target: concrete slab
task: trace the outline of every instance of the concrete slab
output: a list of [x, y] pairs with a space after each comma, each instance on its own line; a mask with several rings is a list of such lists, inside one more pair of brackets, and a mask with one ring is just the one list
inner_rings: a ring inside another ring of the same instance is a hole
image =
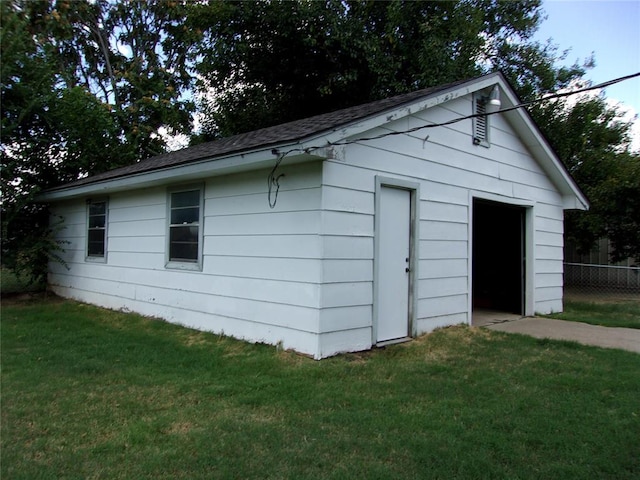
[[526, 317], [518, 319], [510, 320], [500, 323], [485, 325], [490, 329], [510, 333], [516, 333], [528, 335], [538, 338], [547, 338], [551, 339], [575, 341], [582, 344], [610, 348], [616, 348], [640, 353], [640, 329], [605, 327], [576, 322], [534, 317]]
[[503, 322], [511, 321], [523, 318], [522, 315], [487, 309], [481, 309], [477, 308], [473, 310], [472, 319], [472, 325], [480, 327]]

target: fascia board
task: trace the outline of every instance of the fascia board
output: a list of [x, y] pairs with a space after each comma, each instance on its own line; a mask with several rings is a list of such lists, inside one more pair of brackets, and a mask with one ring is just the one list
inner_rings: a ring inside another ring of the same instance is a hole
[[502, 74], [494, 73], [465, 83], [433, 94], [422, 99], [413, 101], [382, 113], [373, 115], [339, 127], [331, 131], [321, 133], [310, 138], [309, 143], [320, 140], [324, 140], [324, 145], [328, 146], [333, 143], [348, 140], [357, 140], [357, 136], [391, 122], [448, 102], [465, 96], [492, 86], [502, 79]]
[[[296, 155], [287, 155], [285, 163], [293, 163], [308, 160], [326, 158], [332, 144], [348, 139], [357, 141], [357, 136], [391, 122], [424, 110], [499, 84], [505, 108], [517, 105], [518, 100], [511, 88], [499, 72], [451, 88], [412, 102], [331, 130], [312, 135], [295, 143], [272, 145], [249, 152], [237, 153], [222, 157], [208, 158], [187, 164], [74, 187], [63, 188], [41, 194], [36, 200], [41, 201], [53, 201], [95, 194], [103, 194], [135, 188], [141, 188], [212, 176], [222, 175], [272, 166], [275, 159], [273, 152], [274, 148], [282, 153], [312, 151]], [[565, 208], [588, 209], [589, 202], [572, 179], [530, 117], [521, 108], [503, 113], [516, 130], [539, 163], [559, 189], [565, 198]]]
[[140, 173], [78, 186], [58, 189], [42, 193], [35, 198], [37, 202], [48, 202], [65, 200], [92, 195], [103, 195], [133, 189], [146, 188], [174, 183], [180, 183], [198, 179], [272, 167], [277, 157], [273, 153], [274, 149], [285, 152], [289, 150], [302, 151], [302, 153], [288, 156], [282, 161], [286, 164], [291, 164], [322, 159], [326, 152], [322, 149], [315, 149], [312, 154], [303, 153], [307, 146], [301, 144], [287, 144], [283, 145], [273, 145], [263, 149], [235, 154], [222, 157], [209, 158], [179, 166], [173, 166], [147, 172]]

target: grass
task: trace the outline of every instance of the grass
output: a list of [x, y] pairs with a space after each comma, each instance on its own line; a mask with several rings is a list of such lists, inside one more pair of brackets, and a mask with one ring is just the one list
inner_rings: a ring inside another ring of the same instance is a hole
[[570, 478], [627, 479], [640, 477], [640, 355], [464, 327], [442, 329], [411, 342], [359, 354], [343, 355], [319, 362], [263, 345], [252, 345], [142, 317], [52, 298], [4, 303], [2, 315], [2, 371], [1, 478], [6, 479], [176, 479], [255, 478], [335, 479], [350, 478], [470, 478], [511, 479]]
[[565, 320], [582, 322], [594, 325], [600, 325], [610, 327], [620, 327], [640, 329], [640, 300], [612, 303], [603, 302], [599, 303], [580, 301], [574, 301], [566, 300], [564, 306], [564, 312], [547, 315], [548, 317]]

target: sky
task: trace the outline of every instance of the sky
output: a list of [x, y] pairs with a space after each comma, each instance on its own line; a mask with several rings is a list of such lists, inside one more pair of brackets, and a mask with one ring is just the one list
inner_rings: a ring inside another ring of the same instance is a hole
[[[587, 72], [585, 78], [591, 80], [594, 85], [616, 78], [635, 73], [640, 72], [640, 0], [543, 0], [542, 6], [548, 17], [542, 23], [536, 36], [537, 40], [543, 42], [550, 38], [561, 50], [571, 49], [565, 61], [567, 65], [573, 64], [577, 59], [580, 63], [594, 53], [596, 66]], [[612, 101], [618, 101], [633, 114], [640, 114], [640, 76], [609, 87], [605, 90], [606, 98]], [[640, 147], [640, 120], [635, 121], [635, 148]]]

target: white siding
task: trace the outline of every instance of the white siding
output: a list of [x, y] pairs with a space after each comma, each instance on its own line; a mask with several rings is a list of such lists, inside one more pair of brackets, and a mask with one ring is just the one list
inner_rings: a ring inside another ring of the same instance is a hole
[[[561, 195], [506, 121], [498, 115], [490, 118], [490, 149], [473, 145], [471, 120], [447, 126], [346, 145], [338, 160], [325, 161], [323, 172], [323, 247], [326, 257], [332, 257], [332, 271], [340, 269], [343, 273], [336, 284], [336, 277], [323, 278], [320, 323], [322, 333], [343, 330], [356, 338], [353, 348], [371, 341], [372, 314], [375, 176], [380, 175], [420, 183], [418, 280], [414, 290], [417, 300], [415, 332], [420, 333], [442, 326], [469, 322], [470, 297], [469, 224], [471, 213], [470, 192], [533, 206], [535, 251], [534, 256], [534, 312], [547, 312], [562, 308], [562, 251], [563, 215]], [[471, 113], [471, 97], [469, 96], [386, 125], [366, 134], [372, 136], [392, 131], [403, 131], [426, 122], [440, 122]], [[347, 349], [339, 336], [323, 334], [322, 351], [327, 354]], [[357, 262], [367, 262], [368, 270], [357, 268]], [[340, 258], [335, 265], [336, 245], [339, 245]]]
[[322, 207], [323, 211], [322, 223], [323, 281], [321, 291], [320, 330], [322, 334], [320, 346], [321, 356], [327, 356], [340, 352], [366, 349], [371, 347], [371, 326], [373, 295], [373, 243], [374, 197], [373, 192], [347, 188], [347, 184], [323, 185]]
[[[57, 264], [51, 264], [50, 284], [56, 293], [111, 308], [127, 309], [189, 326], [259, 342], [276, 343], [318, 357], [320, 287], [323, 271], [320, 230], [321, 164], [284, 167], [276, 209], [270, 210], [267, 200], [267, 170], [203, 180], [204, 193], [203, 258], [202, 271], [165, 269], [167, 242], [166, 238], [167, 188], [158, 188], [112, 195], [109, 200], [108, 251], [106, 263], [85, 262], [86, 215], [84, 201], [54, 205], [53, 212], [64, 216], [66, 228], [60, 233], [60, 239], [68, 242], [64, 256], [69, 269]], [[356, 283], [351, 292], [365, 304], [371, 301]], [[346, 302], [336, 295], [334, 303], [341, 305]]]
[[[419, 184], [414, 296], [415, 334], [470, 320], [470, 223], [473, 195], [530, 206], [533, 244], [533, 309], [544, 313], [562, 308], [562, 273], [563, 225], [562, 196], [503, 117], [490, 116], [490, 148], [473, 145], [471, 119], [440, 127], [336, 147], [336, 159], [281, 168], [281, 187], [275, 209], [270, 209], [267, 200], [267, 170], [203, 179], [204, 203], [202, 271], [166, 269], [167, 189], [175, 185], [112, 195], [109, 200], [108, 255], [105, 263], [85, 261], [86, 217], [84, 200], [55, 204], [53, 210], [64, 217], [66, 227], [59, 239], [67, 241], [65, 257], [70, 269], [52, 263], [50, 283], [59, 294], [113, 308], [123, 308], [197, 328], [218, 332], [253, 341], [276, 343], [321, 358], [340, 352], [370, 348], [372, 343], [376, 175]], [[368, 137], [448, 120], [472, 113], [471, 95], [390, 123], [361, 135]]]

